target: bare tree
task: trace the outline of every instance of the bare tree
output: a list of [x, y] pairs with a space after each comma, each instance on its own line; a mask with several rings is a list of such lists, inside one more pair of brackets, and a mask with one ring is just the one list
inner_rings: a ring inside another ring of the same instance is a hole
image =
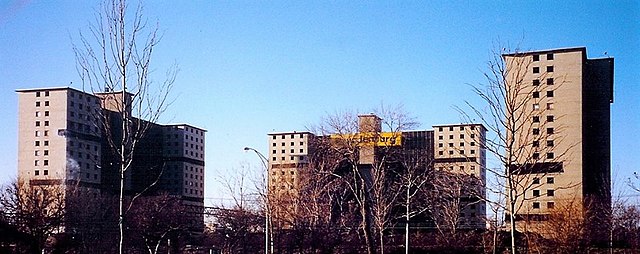
[[74, 46], [78, 71], [83, 82], [83, 89], [96, 93], [102, 99], [103, 112], [97, 112], [100, 126], [112, 152], [119, 160], [115, 162], [118, 166], [119, 190], [119, 253], [123, 253], [125, 204], [125, 179], [134, 161], [134, 154], [141, 140], [168, 105], [167, 98], [176, 76], [177, 68], [173, 67], [168, 70], [164, 82], [155, 83], [150, 76], [152, 70], [151, 66], [152, 54], [159, 40], [157, 25], [148, 24], [143, 15], [143, 7], [139, 3], [131, 13], [129, 4], [124, 0], [105, 0], [96, 14], [94, 23], [90, 25], [88, 34], [80, 34], [81, 44]]
[[[458, 109], [468, 121], [474, 121], [477, 117], [493, 135], [487, 139], [485, 145], [486, 151], [496, 157], [500, 164], [498, 169], [487, 168], [488, 172], [497, 176], [502, 179], [500, 189], [505, 192], [506, 204], [495, 204], [503, 205], [510, 224], [511, 238], [511, 251], [515, 254], [517, 250], [516, 235], [516, 222], [521, 216], [520, 211], [531, 209], [525, 201], [537, 197], [530, 192], [542, 185], [541, 179], [547, 175], [562, 172], [563, 163], [567, 163], [566, 156], [576, 144], [563, 144], [563, 135], [557, 135], [565, 129], [561, 125], [552, 123], [564, 116], [554, 116], [545, 119], [546, 112], [553, 109], [553, 103], [540, 103], [541, 96], [539, 87], [546, 84], [536, 83], [529, 73], [531, 71], [532, 57], [515, 49], [502, 47], [492, 53], [493, 58], [488, 62], [488, 70], [484, 75], [487, 83], [472, 86], [474, 93], [478, 95], [485, 105], [477, 106], [468, 101], [466, 103], [471, 113]], [[552, 85], [557, 88], [563, 85], [563, 77], [554, 77], [555, 81]], [[545, 80], [547, 73], [543, 71], [535, 80]], [[571, 188], [580, 183], [574, 183], [561, 188]]]
[[[316, 152], [325, 156], [323, 160], [327, 167], [323, 167], [324, 173], [333, 176], [335, 181], [349, 191], [349, 197], [355, 205], [354, 209], [357, 211], [359, 222], [359, 228], [364, 236], [366, 252], [370, 254], [375, 252], [375, 244], [373, 238], [373, 227], [371, 219], [372, 210], [371, 203], [372, 203], [371, 196], [369, 191], [370, 181], [369, 169], [361, 167], [360, 159], [361, 155], [360, 150], [360, 142], [356, 134], [360, 132], [358, 118], [357, 114], [350, 112], [332, 114], [323, 119], [317, 129], [324, 138], [319, 139], [316, 143]], [[347, 205], [352, 202], [347, 201]]]
[[426, 198], [425, 191], [431, 184], [433, 162], [430, 154], [424, 149], [415, 149], [407, 148], [402, 153], [400, 163], [404, 171], [402, 172], [400, 183], [402, 187], [403, 195], [399, 201], [404, 205], [405, 235], [405, 253], [408, 254], [410, 249], [410, 226], [412, 218], [420, 215], [429, 209], [428, 202], [420, 202], [428, 199]]
[[221, 249], [222, 253], [257, 253], [261, 248], [259, 242], [260, 230], [266, 230], [264, 223], [264, 217], [267, 213], [261, 214], [261, 211], [266, 211], [264, 205], [266, 205], [265, 199], [262, 199], [258, 190], [260, 184], [256, 181], [250, 180], [248, 168], [250, 165], [244, 164], [239, 168], [231, 170], [235, 173], [225, 175], [219, 174], [218, 181], [223, 187], [230, 199], [214, 205], [213, 213], [214, 223], [214, 228], [210, 235], [213, 240]]
[[0, 194], [0, 209], [4, 214], [8, 223], [14, 226], [18, 231], [23, 233], [29, 237], [28, 252], [33, 253], [43, 252], [46, 247], [51, 247], [49, 243], [56, 234], [63, 232], [64, 223], [66, 214], [65, 189], [61, 184], [46, 184], [40, 185], [32, 184], [19, 180], [5, 186]]

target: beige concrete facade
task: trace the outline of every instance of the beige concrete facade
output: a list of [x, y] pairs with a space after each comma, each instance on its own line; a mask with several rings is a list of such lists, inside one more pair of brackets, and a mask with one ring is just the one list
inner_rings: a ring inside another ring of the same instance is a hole
[[473, 193], [467, 193], [461, 203], [460, 214], [462, 227], [480, 228], [484, 228], [486, 224], [486, 150], [485, 146], [486, 138], [486, 128], [480, 124], [459, 124], [455, 125], [439, 125], [433, 126], [434, 132], [434, 169], [463, 176], [468, 175], [474, 176], [478, 181], [470, 188], [467, 186], [459, 186], [469, 189], [465, 190]]
[[613, 59], [587, 59], [585, 48], [568, 48], [566, 49], [547, 50], [505, 55], [504, 57], [509, 75], [507, 82], [511, 89], [518, 94], [516, 101], [523, 103], [524, 107], [517, 108], [514, 115], [519, 117], [513, 121], [521, 130], [511, 137], [519, 151], [515, 161], [519, 166], [525, 165], [516, 177], [522, 182], [519, 186], [527, 186], [516, 191], [526, 193], [517, 202], [519, 220], [531, 222], [544, 221], [546, 215], [552, 212], [554, 208], [570, 203], [583, 204], [591, 196], [608, 208], [610, 204], [610, 181], [609, 104], [614, 101], [612, 96], [613, 82]]
[[[472, 177], [479, 181], [473, 181], [474, 186], [470, 189], [464, 185], [465, 192], [473, 189], [473, 194], [469, 193], [461, 198], [460, 223], [460, 228], [485, 228], [486, 207], [484, 186], [486, 175], [486, 152], [484, 146], [486, 138], [486, 128], [480, 124], [437, 125], [433, 127], [435, 131], [410, 131], [395, 133], [382, 133], [381, 119], [374, 114], [358, 115], [358, 133], [342, 133], [334, 136], [321, 137], [309, 132], [282, 132], [268, 134], [269, 159], [269, 196], [271, 200], [285, 206], [273, 210], [295, 209], [296, 205], [287, 203], [287, 201], [293, 201], [298, 194], [298, 190], [309, 167], [309, 157], [313, 152], [314, 139], [346, 137], [356, 139], [366, 138], [358, 143], [359, 165], [363, 168], [370, 168], [375, 159], [375, 154], [381, 152], [379, 145], [389, 146], [390, 151], [394, 149], [417, 149], [424, 150], [424, 155], [429, 157], [426, 161], [434, 161], [433, 167], [445, 169], [454, 173]], [[397, 143], [386, 143], [366, 139], [367, 133], [375, 137], [385, 137], [385, 134], [393, 136], [397, 135]], [[275, 216], [286, 217], [275, 210]]]
[[[54, 88], [26, 89], [17, 90], [19, 104], [18, 109], [18, 175], [21, 180], [34, 184], [62, 184], [86, 187], [98, 192], [102, 191], [113, 192], [118, 183], [116, 168], [112, 167], [114, 161], [119, 161], [103, 151], [110, 148], [100, 120], [102, 112], [118, 110], [116, 102], [120, 101], [121, 93], [100, 93], [93, 95], [68, 87]], [[151, 124], [148, 133], [139, 144], [134, 163], [126, 178], [125, 189], [132, 192], [143, 189], [156, 179], [154, 175], [160, 175], [159, 181], [153, 190], [181, 196], [189, 205], [203, 206], [204, 188], [205, 130], [186, 124], [161, 125]]]
[[84, 186], [97, 187], [101, 182], [100, 160], [101, 156], [100, 131], [93, 116], [96, 111], [100, 109], [100, 101], [94, 96], [68, 88], [50, 88], [46, 89], [18, 90], [19, 101], [18, 162], [18, 175], [20, 179], [28, 181], [35, 180], [34, 183], [44, 183], [51, 182], [64, 183], [68, 181], [75, 181]]

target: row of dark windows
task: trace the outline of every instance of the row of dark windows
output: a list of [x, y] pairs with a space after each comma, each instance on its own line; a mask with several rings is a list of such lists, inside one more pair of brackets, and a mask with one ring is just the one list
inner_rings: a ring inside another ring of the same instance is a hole
[[[459, 134], [459, 138], [462, 139], [466, 138], [465, 137], [465, 134]], [[470, 138], [475, 138], [475, 134], [473, 132], [471, 135], [470, 133]], [[438, 138], [439, 140], [443, 140], [443, 136], [441, 134]], [[454, 137], [454, 135], [449, 135], [449, 139], [453, 139]]]
[[[476, 152], [476, 150], [469, 150], [470, 154], [475, 154]], [[465, 150], [459, 150], [459, 154], [465, 154]], [[453, 155], [454, 153], [454, 151], [453, 150], [449, 150], [449, 155]], [[440, 155], [444, 155], [444, 151], [438, 151], [439, 156]]]
[[[554, 66], [550, 65], [552, 66], [546, 66], [546, 71], [549, 72], [554, 72]], [[533, 67], [533, 73], [538, 74], [536, 73], [540, 73], [540, 67]]]
[[[532, 94], [532, 97], [535, 98], [540, 98], [540, 92], [536, 91], [535, 90]], [[552, 90], [550, 90], [546, 92], [546, 96], [549, 97], [554, 97], [554, 91]]]
[[[284, 134], [280, 135], [281, 137], [281, 139], [286, 139], [286, 135]], [[290, 138], [295, 138], [295, 134], [290, 134]], [[299, 138], [303, 138], [304, 136], [304, 134], [299, 134]], [[272, 137], [274, 137], [271, 139], [275, 139], [273, 140], [277, 139], [277, 135], [273, 135]]]
[[[553, 115], [549, 115], [546, 117], [546, 121], [549, 122], [554, 122], [555, 119]], [[540, 116], [534, 116], [533, 115], [532, 120], [534, 123], [539, 123], [540, 121]]]
[[[549, 85], [554, 85], [554, 78], [547, 78], [546, 80], [546, 84]], [[533, 82], [533, 86], [539, 86], [541, 83], [539, 79], [535, 79], [531, 82]]]
[[[454, 126], [450, 126], [448, 129], [450, 130], [448, 131], [452, 131], [454, 130]], [[459, 130], [465, 130], [465, 126], [459, 126]], [[471, 125], [469, 126], [471, 130], [474, 130], [475, 128], [475, 126], [473, 125]], [[443, 131], [444, 128], [442, 127], [438, 127], [438, 128], [439, 131]]]
[[[303, 146], [301, 145], [304, 145], [304, 143], [305, 142], [301, 141], [300, 140], [299, 145]], [[277, 146], [277, 144], [278, 143], [274, 142], [272, 144], [273, 147]], [[293, 142], [290, 142], [290, 145], [293, 146], [295, 145], [295, 142], [291, 141]], [[285, 146], [285, 142], [283, 142], [282, 141], [281, 146]]]
[[[553, 127], [550, 127], [546, 129], [548, 135], [549, 134], [554, 134], [555, 131]], [[534, 128], [533, 127], [532, 132], [535, 135], [539, 135], [540, 133], [540, 129], [538, 128]]]
[[[553, 53], [550, 53], [546, 54], [547, 61], [548, 60], [554, 60], [554, 55]], [[539, 54], [535, 54], [534, 56], [533, 54], [533, 59], [534, 63], [536, 61], [540, 61], [540, 56]]]
[[[47, 97], [51, 94], [50, 93], [49, 91], [44, 91], [44, 96]], [[36, 97], [41, 97], [41, 91], [40, 93], [39, 91], [35, 93]]]
[[[547, 204], [547, 208], [550, 209], [554, 209], [555, 207], [555, 203], [552, 201], [548, 201]], [[532, 208], [535, 209], [540, 209], [540, 202], [533, 202], [532, 204]]]
[[[541, 194], [540, 191], [541, 190], [535, 189], [532, 191], [533, 197], [540, 197]], [[548, 189], [547, 192], [547, 196], [555, 196], [555, 190], [553, 189]]]
[[[36, 101], [35, 104], [36, 107], [40, 107], [41, 106], [41, 102], [40, 101]], [[50, 105], [49, 101], [44, 101], [44, 106], [50, 106]]]

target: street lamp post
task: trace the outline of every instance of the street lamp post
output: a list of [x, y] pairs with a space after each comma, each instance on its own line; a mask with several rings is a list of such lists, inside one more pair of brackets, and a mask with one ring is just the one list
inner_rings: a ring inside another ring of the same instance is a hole
[[260, 159], [266, 172], [265, 183], [265, 240], [265, 254], [269, 254], [269, 246], [271, 246], [271, 253], [273, 253], [273, 244], [270, 245], [270, 239], [269, 235], [270, 231], [270, 220], [269, 197], [268, 193], [269, 189], [269, 181], [268, 176], [269, 178], [268, 159], [264, 155], [257, 150], [253, 148], [249, 147], [244, 147], [244, 151], [253, 151]]

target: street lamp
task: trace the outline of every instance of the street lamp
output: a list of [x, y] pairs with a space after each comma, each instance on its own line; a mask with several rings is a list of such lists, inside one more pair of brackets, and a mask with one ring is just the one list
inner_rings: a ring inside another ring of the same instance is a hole
[[244, 147], [244, 151], [253, 151], [260, 159], [266, 172], [265, 183], [265, 201], [266, 199], [265, 206], [265, 254], [269, 254], [269, 246], [271, 246], [271, 253], [273, 253], [273, 244], [270, 245], [270, 239], [269, 235], [270, 231], [270, 223], [269, 218], [270, 220], [269, 197], [268, 193], [269, 187], [269, 180], [268, 159], [261, 153], [257, 150], [253, 148], [249, 147]]

